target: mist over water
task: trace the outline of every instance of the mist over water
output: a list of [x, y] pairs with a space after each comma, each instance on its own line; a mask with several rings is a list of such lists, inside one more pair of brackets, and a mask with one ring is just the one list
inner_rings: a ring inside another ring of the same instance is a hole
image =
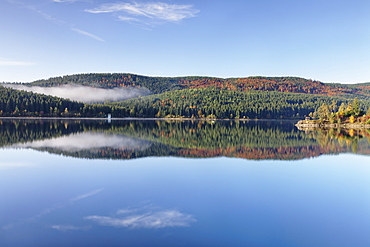
[[139, 88], [135, 87], [120, 88], [108, 89], [98, 88], [86, 86], [76, 85], [63, 85], [56, 87], [51, 87], [29, 86], [13, 84], [1, 84], [5, 87], [20, 90], [48, 95], [52, 96], [59, 97], [81, 102], [88, 103], [95, 103], [109, 101], [120, 101], [141, 96], [150, 95], [151, 93], [149, 89], [143, 87]]

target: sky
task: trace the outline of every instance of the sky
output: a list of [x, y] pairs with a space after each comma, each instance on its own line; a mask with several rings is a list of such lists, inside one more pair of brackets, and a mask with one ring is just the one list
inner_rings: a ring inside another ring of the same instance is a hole
[[0, 82], [27, 82], [59, 76], [83, 73], [131, 73], [152, 76], [176, 76], [195, 75], [227, 78], [234, 77], [263, 76], [295, 76], [327, 82], [352, 83], [370, 82], [370, 0], [187, 0], [130, 1], [120, 0], [0, 0]]

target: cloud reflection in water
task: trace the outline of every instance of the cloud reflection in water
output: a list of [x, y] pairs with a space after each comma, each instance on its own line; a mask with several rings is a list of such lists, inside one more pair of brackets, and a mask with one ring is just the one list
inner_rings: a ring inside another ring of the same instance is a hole
[[57, 138], [41, 140], [42, 141], [35, 141], [22, 144], [16, 144], [11, 147], [28, 148], [56, 148], [65, 151], [87, 150], [95, 148], [99, 148], [108, 147], [117, 148], [134, 149], [145, 150], [150, 146], [150, 142], [128, 137], [123, 135], [116, 135], [101, 133], [86, 132], [82, 133], [74, 134]]
[[188, 227], [192, 223], [197, 221], [192, 215], [179, 212], [178, 210], [164, 210], [152, 212], [134, 213], [139, 210], [120, 210], [118, 213], [120, 214], [124, 211], [129, 214], [122, 218], [117, 216], [117, 217], [100, 216], [96, 215], [88, 216], [84, 218], [84, 219], [93, 221], [100, 225], [105, 226], [120, 227], [124, 228], [137, 229], [141, 228], [148, 229], [154, 229], [172, 227]]

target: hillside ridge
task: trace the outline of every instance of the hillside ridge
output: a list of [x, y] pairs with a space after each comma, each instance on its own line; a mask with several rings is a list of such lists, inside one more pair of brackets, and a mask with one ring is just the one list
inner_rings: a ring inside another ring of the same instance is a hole
[[183, 89], [196, 89], [214, 87], [212, 88], [236, 91], [271, 91], [297, 93], [313, 94], [331, 96], [338, 96], [357, 97], [365, 99], [370, 99], [370, 88], [369, 83], [359, 84], [348, 84], [326, 83], [314, 80], [291, 76], [276, 77], [260, 76], [255, 76], [235, 78], [223, 78], [204, 76], [192, 76], [164, 77], [146, 76], [127, 73], [90, 73], [86, 74], [81, 74], [69, 75], [34, 81], [27, 85], [48, 87], [55, 86], [59, 86], [65, 84], [72, 84], [103, 88], [130, 87], [146, 87], [154, 94], [156, 94]]

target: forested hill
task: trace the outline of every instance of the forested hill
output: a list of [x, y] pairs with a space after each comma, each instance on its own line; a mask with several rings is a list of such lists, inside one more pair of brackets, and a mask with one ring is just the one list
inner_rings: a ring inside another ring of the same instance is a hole
[[34, 81], [30, 85], [50, 87], [51, 86], [59, 86], [65, 84], [72, 84], [89, 86], [101, 88], [134, 87], [143, 87], [148, 88], [151, 92], [155, 94], [182, 89], [192, 89], [209, 88], [209, 87], [234, 91], [270, 91], [313, 94], [331, 96], [343, 96], [349, 98], [358, 97], [364, 99], [370, 99], [370, 83], [358, 84], [329, 84], [297, 77], [265, 77], [227, 78], [227, 79], [211, 77], [198, 76], [176, 77], [153, 77], [124, 73], [91, 73], [89, 74], [81, 74], [50, 78], [51, 79]]
[[186, 86], [182, 86], [179, 82], [183, 80], [182, 78], [160, 77], [151, 77], [132, 74], [122, 73], [116, 73], [112, 74], [108, 73], [93, 73], [89, 74], [66, 75], [68, 76], [50, 78], [45, 80], [41, 80], [35, 81], [29, 84], [35, 86], [41, 86], [45, 87], [58, 86], [65, 84], [70, 84], [88, 86], [108, 89], [120, 87], [145, 87], [149, 89], [154, 94], [186, 88]]
[[[68, 94], [55, 97], [0, 87], [0, 117], [17, 116], [70, 117], [105, 117], [111, 114], [115, 117], [168, 118], [182, 118], [257, 119], [284, 119], [301, 118], [318, 109], [322, 104], [333, 105], [347, 104], [355, 98], [359, 99], [362, 107], [366, 110], [370, 108], [370, 83], [349, 85], [337, 84], [326, 84], [321, 82], [295, 77], [264, 77], [230, 78], [226, 79], [210, 77], [151, 77], [129, 74], [117, 74], [84, 74], [59, 77], [36, 81], [29, 84], [35, 88], [48, 87], [54, 91], [68, 90]], [[110, 96], [103, 100], [86, 101], [68, 96], [81, 89], [85, 90], [80, 95]], [[145, 91], [145, 94], [134, 95], [129, 99], [120, 99], [116, 97], [117, 94], [126, 96], [135, 91]], [[29, 90], [24, 85], [14, 85], [20, 86], [22, 90]], [[88, 86], [96, 88], [80, 87], [74, 87], [74, 85]], [[62, 85], [72, 85], [66, 87]]]
[[[223, 90], [212, 88], [188, 89], [178, 90], [136, 98], [128, 100], [106, 104], [86, 104], [61, 98], [46, 95], [6, 88], [0, 86], [0, 117], [107, 117], [109, 113], [116, 117], [166, 118], [210, 118], [231, 119], [248, 118], [269, 119], [273, 118], [284, 119], [301, 118], [316, 110], [324, 103], [328, 105], [332, 104], [333, 100], [339, 105], [342, 103], [348, 104], [349, 100], [342, 97], [331, 97], [319, 95], [300, 94], [279, 92], [250, 91], [246, 92]], [[360, 102], [364, 109], [370, 108], [370, 101], [363, 101]]]

